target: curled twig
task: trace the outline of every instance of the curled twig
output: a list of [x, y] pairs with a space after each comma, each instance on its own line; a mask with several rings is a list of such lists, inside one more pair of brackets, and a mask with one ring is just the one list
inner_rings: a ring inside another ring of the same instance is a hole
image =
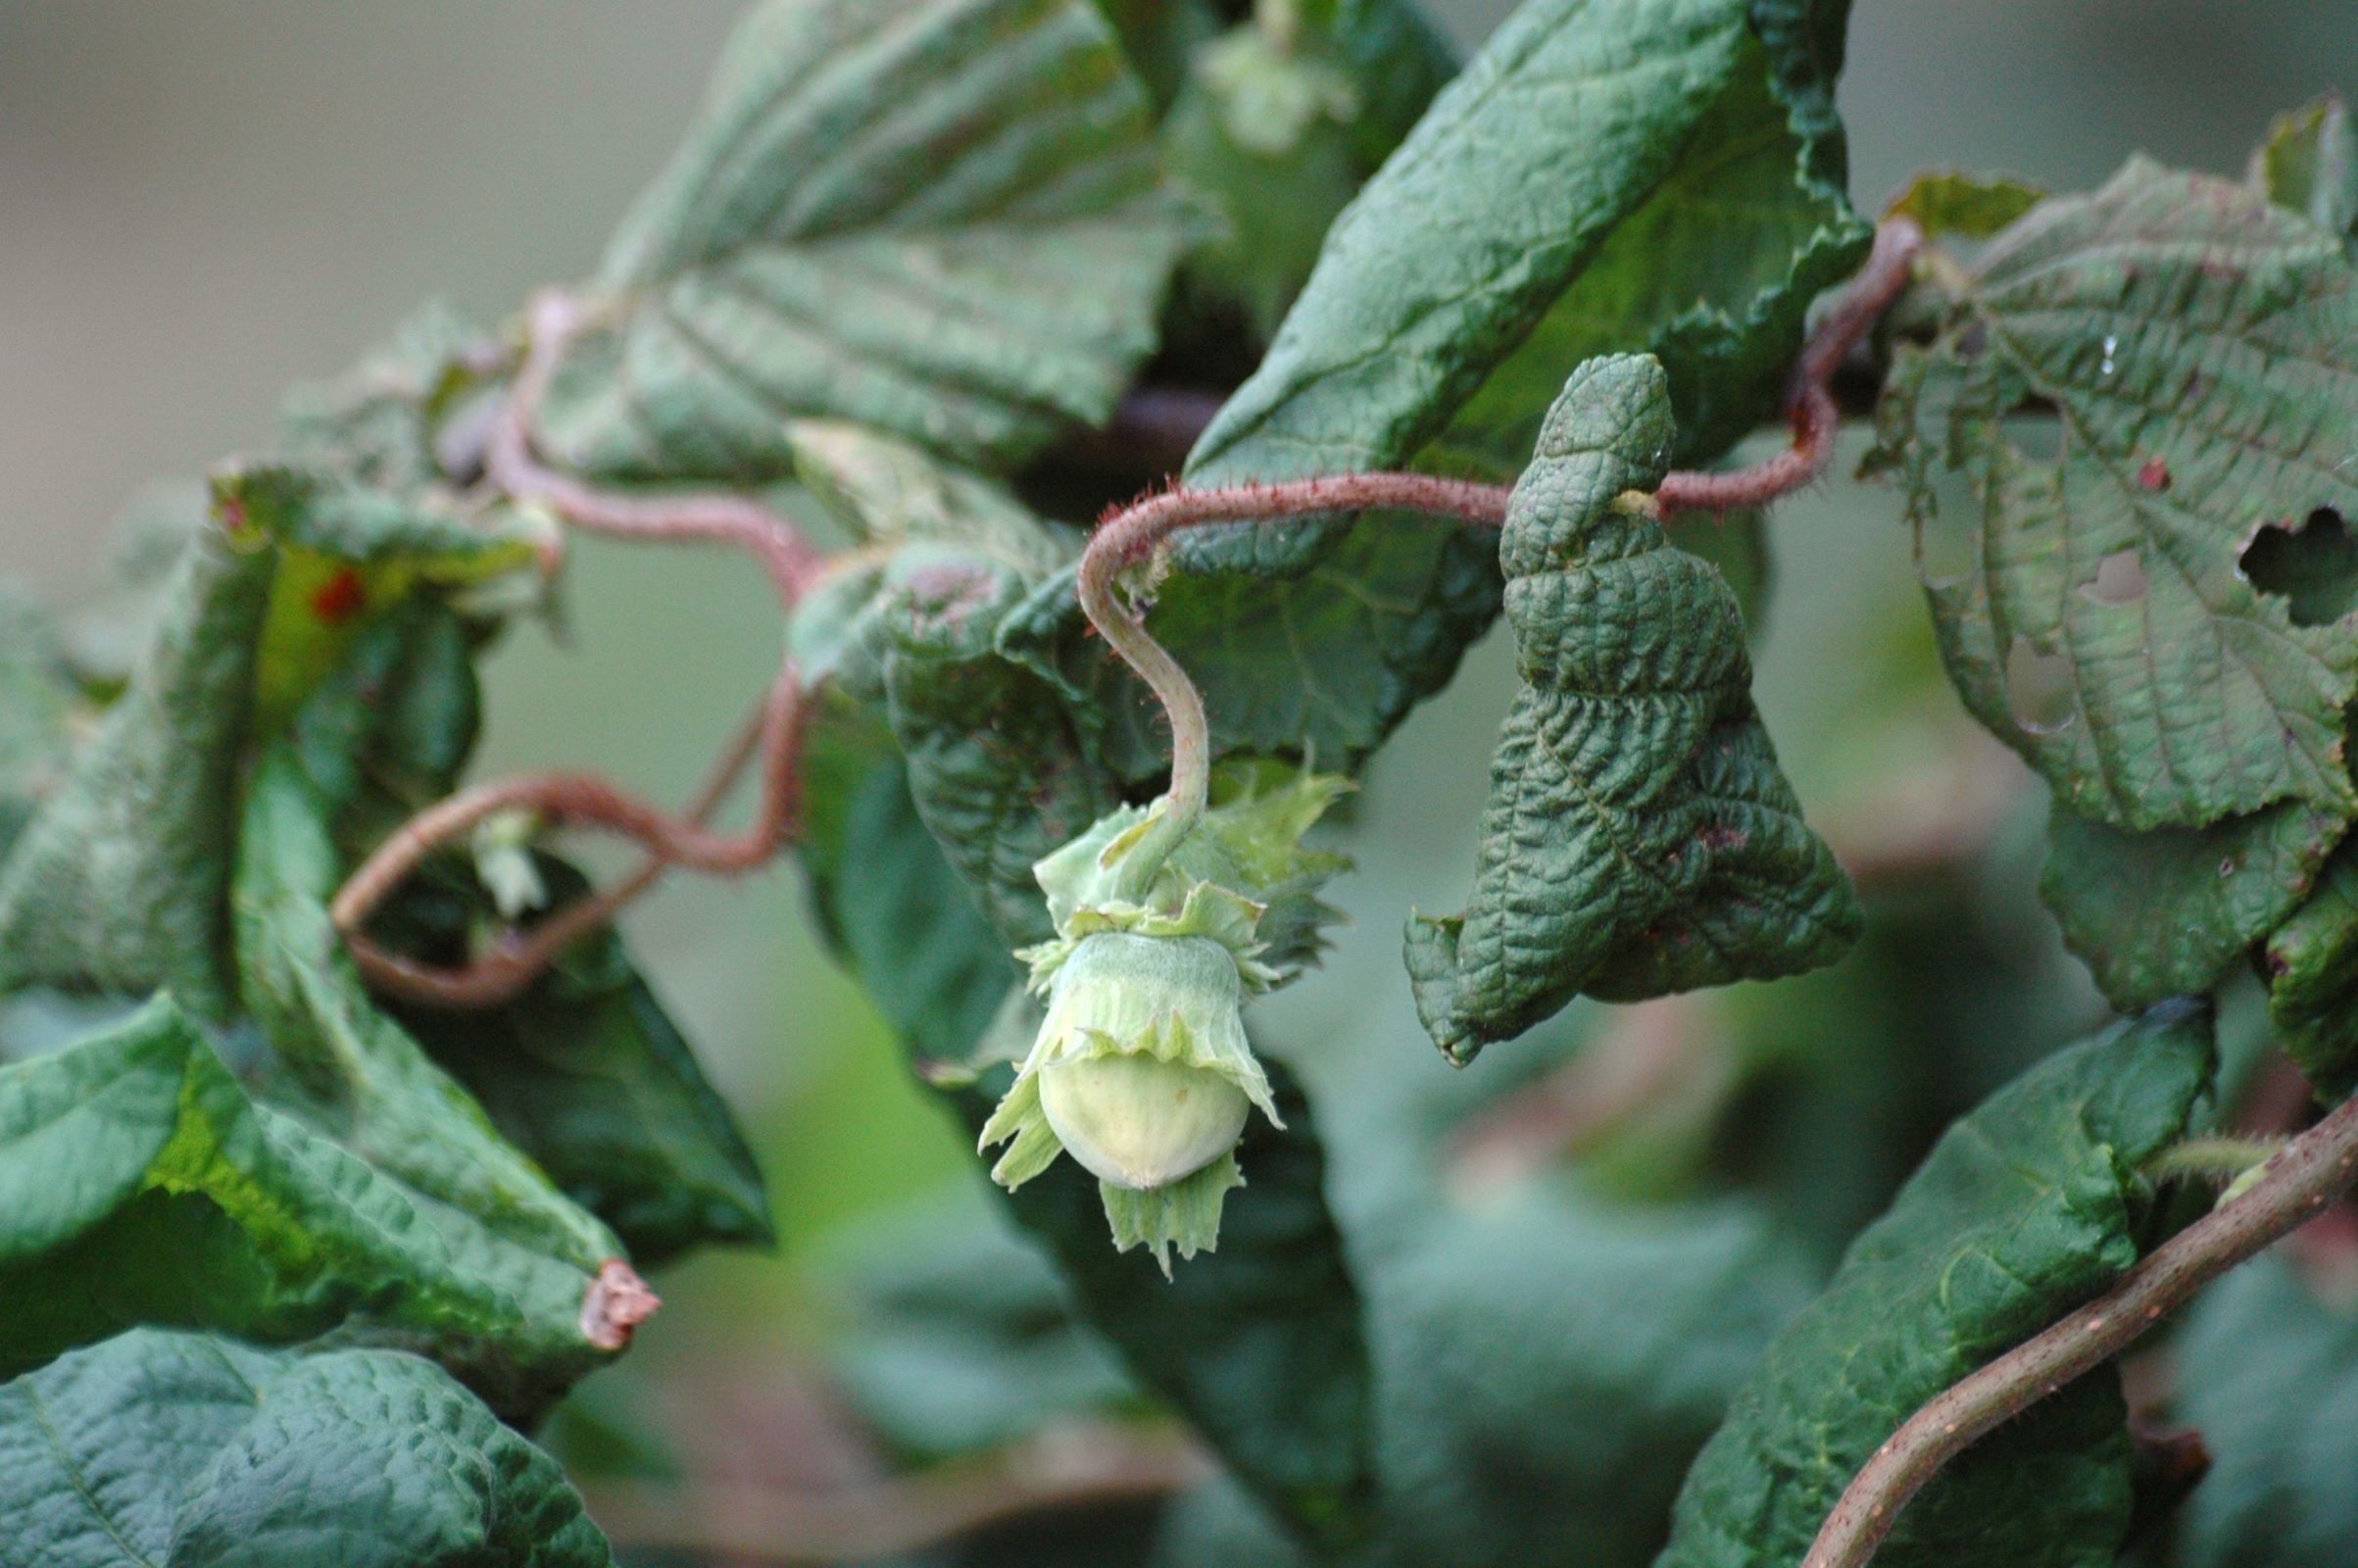
[[2284, 1147], [2248, 1188], [2155, 1250], [2105, 1295], [1957, 1383], [1923, 1406], [1865, 1464], [1840, 1498], [1804, 1560], [1801, 1568], [1864, 1568], [1911, 1497], [1948, 1462], [1988, 1433], [2124, 1350], [2200, 1290], [2318, 1214], [2358, 1180], [2358, 1097]]
[[[518, 996], [566, 947], [605, 924], [674, 865], [722, 874], [752, 870], [772, 858], [791, 829], [796, 809], [801, 707], [798, 671], [788, 661], [774, 679], [755, 725], [739, 734], [695, 808], [678, 820], [591, 774], [531, 774], [464, 791], [415, 816], [378, 848], [334, 896], [329, 912], [363, 973], [378, 988], [421, 1004], [460, 1007], [493, 1005]], [[634, 839], [648, 850], [648, 860], [621, 884], [572, 905], [523, 933], [511, 933], [488, 954], [462, 968], [442, 968], [394, 954], [368, 938], [364, 929], [371, 913], [426, 858], [460, 839], [487, 816], [514, 808], [525, 808], [560, 826], [597, 826]], [[486, 469], [492, 482], [516, 500], [537, 503], [577, 528], [632, 539], [721, 544], [748, 552], [762, 565], [782, 605], [790, 611], [825, 565], [824, 558], [780, 518], [752, 501], [724, 494], [647, 497], [614, 495], [544, 466], [532, 453], [531, 425], [566, 345], [580, 327], [578, 310], [554, 290], [538, 296], [530, 307], [528, 347], [512, 391], [490, 433]], [[705, 825], [749, 760], [758, 754], [761, 760], [760, 801], [754, 822], [740, 835], [716, 834]]]
[[[789, 835], [798, 802], [799, 680], [790, 664], [722, 757], [681, 823], [673, 824], [643, 804], [618, 795], [602, 781], [566, 775], [529, 776], [455, 796], [407, 822], [357, 870], [331, 902], [330, 912], [364, 973], [376, 988], [419, 1004], [457, 1008], [495, 1006], [519, 996], [565, 949], [608, 923], [677, 864], [721, 873], [754, 869], [766, 861]], [[580, 819], [627, 832], [653, 824], [656, 832], [633, 834], [655, 849], [635, 871], [614, 887], [583, 898], [522, 932], [511, 932], [487, 953], [461, 968], [432, 965], [384, 949], [361, 929], [373, 909], [428, 856], [462, 836], [485, 816], [516, 805], [520, 791], [533, 808], [564, 819], [550, 802], [556, 796], [621, 807], [629, 821], [588, 813]], [[763, 760], [761, 802], [755, 824], [732, 838], [701, 831], [758, 753]], [[700, 851], [697, 857], [671, 853], [683, 847]]]

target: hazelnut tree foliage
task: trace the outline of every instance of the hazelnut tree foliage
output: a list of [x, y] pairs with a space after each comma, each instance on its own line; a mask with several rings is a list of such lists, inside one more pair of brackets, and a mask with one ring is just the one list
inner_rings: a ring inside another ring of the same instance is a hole
[[[988, 1159], [1022, 1247], [973, 1235], [910, 1238], [876, 1277], [837, 1373], [847, 1400], [912, 1469], [974, 1467], [1077, 1418], [1192, 1436], [1216, 1466], [1173, 1471], [1024, 1536], [727, 1544], [792, 1560], [1520, 1564], [1684, 1568], [2355, 1562], [2358, 1339], [2345, 1242], [2305, 1245], [2198, 1291], [2339, 1200], [2357, 1166], [2358, 803], [2346, 748], [2358, 651], [2358, 138], [2336, 99], [2287, 113], [2234, 176], [2130, 163], [2089, 193], [1931, 174], [1874, 218], [1851, 207], [1835, 100], [1845, 0], [1531, 0], [1463, 62], [1407, 0], [761, 0], [731, 41], [704, 109], [593, 274], [486, 326], [428, 310], [344, 379], [297, 394], [263, 455], [221, 466], [105, 643], [0, 600], [0, 1565], [611, 1564], [616, 1549], [533, 1432], [660, 1304], [641, 1276], [692, 1247], [766, 1242], [765, 1190], [738, 1130], [610, 922], [660, 874], [800, 860], [819, 929]], [[1971, 803], [1936, 809], [1930, 844], [1822, 836], [1754, 706], [1747, 627], [1763, 612], [1768, 504], [1822, 474], [1846, 415], [1912, 523], [1941, 665], [1968, 712], [2043, 779], [2053, 801], [2039, 893], [2118, 1018], [2052, 1052], [2039, 1001], [1991, 984]], [[577, 530], [742, 551], [785, 610], [782, 666], [700, 803], [674, 816], [585, 773], [467, 782], [484, 647], [541, 610]], [[1462, 1073], [1302, 1073], [1254, 1000], [1316, 975], [1356, 775], [1501, 616], [1517, 661], [1460, 911], [1398, 911], [1417, 1016]], [[1734, 985], [1724, 1049], [1583, 1121], [1597, 1071], [1693, 1010], [1617, 1006]], [[643, 868], [596, 889], [554, 843], [586, 828], [636, 841]], [[2171, 1332], [2168, 1386], [2127, 1397], [2119, 1358]], [[1499, 1152], [1549, 1170], [1469, 1202], [1462, 1181]], [[712, 825], [750, 771], [751, 825]]]

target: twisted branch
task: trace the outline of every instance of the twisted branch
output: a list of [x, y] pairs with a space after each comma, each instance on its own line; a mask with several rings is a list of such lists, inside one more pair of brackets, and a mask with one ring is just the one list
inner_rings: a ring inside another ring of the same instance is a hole
[[2358, 1181], [2358, 1098], [2353, 1098], [2276, 1153], [2249, 1188], [2178, 1235], [2132, 1269], [2112, 1291], [1959, 1382], [1919, 1409], [1869, 1460], [1844, 1491], [1803, 1561], [1802, 1568], [1865, 1568], [1904, 1506], [1942, 1467], [1995, 1427], [2020, 1414], [2122, 1351], [2207, 1285], [2317, 1215]]

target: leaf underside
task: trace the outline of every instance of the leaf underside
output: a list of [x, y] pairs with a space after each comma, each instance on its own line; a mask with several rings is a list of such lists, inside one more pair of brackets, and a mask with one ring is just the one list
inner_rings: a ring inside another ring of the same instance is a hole
[[1157, 172], [1145, 98], [1103, 21], [1085, 0], [768, 0], [742, 23], [688, 141], [620, 227], [594, 285], [610, 305], [564, 366], [539, 428], [543, 448], [574, 469], [615, 477], [758, 480], [791, 472], [788, 419], [847, 417], [983, 466], [1011, 466], [1074, 425], [1101, 423], [1152, 343], [1155, 308], [1191, 222]]

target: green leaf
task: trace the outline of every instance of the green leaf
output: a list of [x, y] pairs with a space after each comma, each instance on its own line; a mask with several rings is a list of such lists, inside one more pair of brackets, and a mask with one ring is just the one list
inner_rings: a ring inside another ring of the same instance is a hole
[[[1172, 1280], [1108, 1247], [1099, 1182], [1071, 1161], [1060, 1161], [1007, 1198], [1018, 1222], [1049, 1248], [1064, 1277], [1077, 1316], [1115, 1347], [1140, 1385], [1164, 1398], [1197, 1429], [1239, 1481], [1311, 1542], [1333, 1549], [1362, 1539], [1371, 1525], [1370, 1374], [1359, 1292], [1325, 1196], [1326, 1158], [1311, 1108], [1281, 1064], [1263, 1057], [1285, 1130], [1253, 1117], [1235, 1152], [1252, 1182], [1227, 1204], [1216, 1250], [1198, 1254]], [[978, 1131], [998, 1095], [967, 1090], [958, 1102]]]
[[831, 1356], [831, 1368], [865, 1419], [905, 1451], [933, 1457], [980, 1451], [1034, 1435], [1061, 1420], [1133, 1412], [1141, 1400], [1105, 1343], [1072, 1322], [1055, 1270], [1004, 1223], [984, 1223], [967, 1202], [925, 1209], [860, 1233], [846, 1306], [847, 1335]]
[[209, 1335], [135, 1330], [0, 1387], [0, 1568], [312, 1568], [329, 1560], [344, 1568], [610, 1568], [614, 1557], [558, 1466], [431, 1363], [397, 1351], [348, 1348], [297, 1353], [265, 1351]]
[[1846, 878], [1801, 817], [1752, 705], [1742, 613], [1728, 585], [1708, 564], [1669, 546], [1657, 521], [1615, 506], [1625, 492], [1651, 490], [1666, 470], [1673, 431], [1663, 369], [1646, 358], [1617, 357], [1583, 366], [1558, 400], [1510, 503], [1500, 549], [1522, 681], [1493, 759], [1491, 795], [1482, 821], [1475, 893], [1463, 916], [1411, 920], [1405, 953], [1421, 1018], [1443, 1052], [1462, 1063], [1488, 1042], [1519, 1034], [1584, 993], [1619, 1000], [1797, 972], [1832, 961], [1854, 940], [1861, 919]]
[[2339, 815], [2291, 802], [2198, 828], [2166, 828], [2135, 834], [2057, 808], [2051, 816], [2049, 856], [2039, 885], [2041, 897], [2055, 913], [2069, 947], [2087, 963], [2108, 1000], [2123, 1011], [2212, 989], [2240, 956], [2279, 927], [2306, 899], [2347, 825]]
[[966, 461], [1012, 466], [1075, 424], [1103, 421], [1148, 349], [1164, 282], [1192, 224], [1157, 175], [1144, 95], [1088, 0], [767, 0], [741, 24], [688, 141], [621, 226], [592, 286], [604, 301], [601, 322], [563, 367], [540, 431], [543, 448], [569, 466], [614, 476], [746, 479], [782, 476], [792, 465], [782, 425], [802, 416], [853, 418]]
[[[1969, 273], [1949, 266], [1914, 313], [1931, 339], [1899, 348], [1879, 413], [1883, 460], [1899, 467], [1920, 533], [1938, 522], [1937, 475], [1944, 469], [1971, 487], [1965, 573], [1928, 588], [1949, 672], [1975, 716], [2031, 761], [2074, 812], [2122, 827], [2198, 826], [2293, 799], [2348, 816], [2357, 807], [2344, 758], [2343, 711], [2358, 685], [2358, 642], [2348, 621], [2311, 624], [2296, 606], [2255, 584], [2239, 563], [2263, 528], [2292, 529], [2320, 510], [2358, 516], [2358, 480], [2340, 463], [2358, 439], [2358, 274], [2334, 239], [2236, 184], [2166, 171], [2140, 159], [2093, 195], [2049, 199], [1991, 243]], [[2037, 456], [2015, 415], [2028, 408], [2052, 410], [2060, 445], [2053, 457]]]
[[916, 813], [906, 766], [881, 721], [838, 691], [821, 687], [807, 724], [802, 769], [803, 830], [798, 846], [821, 931], [915, 1060], [921, 1076], [941, 1070], [970, 1071], [969, 1061], [1021, 974], [1006, 944]]
[[[619, 936], [608, 929], [580, 942], [516, 1001], [493, 1008], [395, 1008], [409, 1035], [478, 1103], [502, 1136], [519, 1149], [571, 1200], [611, 1226], [642, 1268], [666, 1262], [691, 1247], [711, 1243], [768, 1245], [775, 1239], [763, 1181], [742, 1132], [651, 986], [635, 968]], [[566, 863], [542, 856], [539, 870], [554, 909], [587, 894], [586, 878]], [[464, 923], [488, 913], [478, 890], [439, 922], [450, 961], [463, 953]], [[419, 914], [417, 904], [394, 916]]]
[[[1804, 81], [1794, 59], [1773, 59], [1739, 0], [1541, 0], [1499, 28], [1334, 227], [1317, 271], [1262, 368], [1224, 411], [1190, 462], [1192, 479], [1265, 478], [1384, 466], [1414, 457], [1501, 372], [1541, 390], [1511, 414], [1528, 419], [1578, 361], [1601, 350], [1656, 349], [1671, 364], [1692, 451], [1716, 451], [1772, 409], [1809, 299], [1857, 261], [1866, 228], [1842, 199], [1840, 134], [1823, 100], [1831, 82]], [[1526, 373], [1510, 363], [1529, 339], [1546, 362]], [[1676, 244], [1688, 222], [1707, 224], [1708, 241]], [[1677, 273], [1683, 252], [1707, 258], [1696, 274]]]
[[[1948, 1130], [1883, 1216], [1855, 1239], [1829, 1287], [1772, 1345], [1688, 1478], [1659, 1568], [1783, 1568], [1797, 1563], [1856, 1469], [1927, 1399], [2115, 1283], [2149, 1242], [2155, 1196], [2139, 1172], [2144, 1160], [2186, 1133], [2208, 1097], [2213, 1061], [2208, 1008], [2172, 1004], [2039, 1064]], [[1912, 1501], [1876, 1557], [1880, 1568], [1989, 1562], [2027, 1568], [2110, 1565], [2130, 1516], [2130, 1447], [2116, 1376], [2089, 1376], [1975, 1446]]]
[[[1867, 231], [1840, 194], [1842, 154], [1829, 95], [1842, 7], [1747, 6], [1735, 0], [1537, 0], [1499, 28], [1331, 229], [1314, 273], [1262, 367], [1229, 403], [1191, 458], [1187, 479], [1197, 486], [1438, 463], [1504, 480], [1520, 468], [1540, 416], [1573, 367], [1594, 351], [1653, 348], [1670, 364], [1690, 459], [1715, 455], [1775, 407], [1809, 299], [1856, 262]], [[1149, 623], [1204, 690], [1218, 749], [1310, 752], [1321, 766], [1352, 770], [1416, 702], [1440, 688], [1498, 609], [1489, 539], [1458, 524], [1382, 516], [1346, 524], [1197, 529], [1180, 539]], [[1051, 580], [1011, 621], [1004, 645], [1139, 729], [1140, 694], [1088, 640], [1068, 580]], [[1132, 778], [1156, 748], [1124, 744], [1114, 764]]]
[[304, 470], [263, 467], [226, 470], [215, 480], [215, 516], [189, 539], [160, 625], [125, 690], [82, 748], [0, 872], [0, 992], [39, 984], [135, 997], [166, 987], [207, 1019], [225, 1019], [232, 1007], [226, 881], [234, 853], [234, 793], [242, 753], [285, 723], [304, 696], [336, 665], [378, 614], [418, 593], [448, 593], [530, 564], [534, 539], [520, 522], [483, 527]]
[[348, 1341], [420, 1350], [443, 1362], [503, 1412], [525, 1416], [607, 1356], [584, 1336], [583, 1306], [602, 1257], [594, 1246], [543, 1250], [513, 1239], [528, 1215], [476, 1215], [402, 1183], [250, 1095], [217, 1058], [205, 1036], [168, 997], [103, 1035], [0, 1070], [0, 1298], [8, 1303], [0, 1347], [0, 1375], [16, 1375], [131, 1323], [181, 1324], [281, 1343], [336, 1330]]
[[238, 945], [246, 1006], [286, 1076], [265, 1082], [269, 1098], [375, 1167], [431, 1200], [467, 1214], [510, 1243], [573, 1260], [591, 1269], [621, 1250], [606, 1229], [557, 1190], [539, 1168], [493, 1128], [481, 1107], [371, 1001], [324, 906], [342, 873], [327, 825], [332, 807], [284, 749], [265, 757], [253, 780], [243, 832], [236, 894]]
[[2267, 939], [2262, 967], [2269, 985], [2269, 1014], [2278, 1040], [2323, 1098], [2335, 1101], [2358, 1087], [2358, 846], [2346, 841], [2326, 864], [2313, 896]]
[[[798, 629], [798, 641], [834, 637], [860, 648], [829, 661], [843, 684], [880, 707], [905, 760], [912, 804], [940, 848], [1011, 949], [1053, 936], [1032, 865], [1079, 834], [1116, 803], [1111, 782], [1094, 761], [1060, 695], [1034, 673], [995, 653], [996, 629], [1028, 588], [1072, 557], [1071, 541], [988, 479], [935, 462], [920, 450], [850, 427], [805, 424], [791, 431], [802, 480], [860, 537], [901, 547], [890, 561], [845, 594], [860, 601], [844, 631]], [[821, 608], [820, 620], [845, 619], [845, 606]]]
[[[352, 859], [418, 808], [448, 793], [473, 742], [477, 694], [466, 637], [446, 608], [428, 602], [394, 612], [365, 635], [349, 662], [299, 714], [288, 743], [262, 761], [252, 788], [239, 895], [250, 1008], [354, 1148], [354, 1117], [366, 1115], [387, 1163], [398, 1166], [410, 1146], [465, 1154], [460, 1168], [514, 1169], [518, 1148], [538, 1169], [526, 1184], [547, 1201], [545, 1175], [568, 1198], [615, 1229], [639, 1263], [657, 1263], [701, 1241], [770, 1241], [766, 1196], [741, 1133], [611, 928], [577, 942], [518, 999], [494, 1007], [398, 1009], [399, 1024], [375, 1011], [328, 926], [322, 903]], [[475, 929], [491, 918], [490, 901], [471, 875], [443, 864], [426, 866], [376, 920], [371, 933], [397, 951], [436, 965], [464, 963]], [[564, 862], [542, 857], [539, 873], [552, 909], [586, 894], [585, 878]]]
[[39, 611], [0, 586], [0, 864], [39, 802], [61, 779], [70, 746], [69, 724], [77, 694], [53, 626]]
[[2358, 129], [2353, 128], [2347, 108], [2337, 93], [2330, 92], [2311, 103], [2278, 118], [2261, 147], [2255, 151], [2247, 183], [2271, 200], [2300, 214], [2330, 234], [2345, 236], [2345, 246], [2358, 246]]
[[1890, 209], [1891, 216], [1911, 218], [1931, 236], [1954, 235], [1971, 240], [1989, 240], [2027, 215], [2047, 195], [2042, 189], [2009, 176], [1979, 176], [1949, 170], [1918, 174]]
[[2298, 1568], [2358, 1559], [2358, 1502], [2347, 1483], [2345, 1458], [2358, 1443], [2358, 1319], [2344, 1302], [2323, 1300], [2294, 1258], [2278, 1253], [2247, 1264], [2200, 1298], [2173, 1348], [2175, 1418], [2200, 1433], [2213, 1463], [2181, 1514], [2176, 1561], [2185, 1568]]
[[233, 836], [235, 775], [272, 577], [269, 551], [240, 546], [223, 528], [206, 526], [192, 543], [171, 590], [168, 613], [126, 690], [74, 759], [63, 781], [24, 830], [0, 874], [0, 993], [41, 984], [136, 996], [167, 987], [204, 1016], [225, 1017], [232, 998], [226, 904]]
[[1078, 836], [1118, 802], [1112, 783], [1087, 755], [1078, 730], [1056, 691], [1039, 676], [990, 651], [989, 634], [998, 617], [987, 604], [957, 605], [958, 587], [918, 582], [887, 612], [898, 644], [886, 662], [889, 723], [905, 757], [913, 805], [942, 853], [978, 897], [1009, 949], [1047, 940], [1055, 934], [1032, 865]]
[[[1680, 1480], [1768, 1342], [1809, 1296], [1807, 1276], [1758, 1212], [1739, 1207], [1616, 1211], [1528, 1192], [1477, 1215], [1451, 1211], [1423, 1226], [1373, 1274], [1381, 1414], [1382, 1532], [1368, 1561], [1420, 1568], [1521, 1568], [1546, 1561], [1586, 1568], [1646, 1568], [1661, 1545]], [[1225, 1483], [1180, 1498], [1166, 1517], [1154, 1560], [1171, 1565], [1306, 1562]]]

